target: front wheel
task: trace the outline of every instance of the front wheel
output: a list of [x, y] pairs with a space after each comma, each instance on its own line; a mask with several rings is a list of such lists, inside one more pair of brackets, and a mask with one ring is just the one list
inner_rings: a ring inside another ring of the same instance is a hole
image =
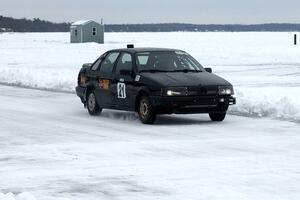
[[226, 116], [226, 112], [224, 113], [209, 113], [209, 116], [212, 121], [219, 121], [219, 122], [224, 120]]
[[87, 108], [90, 115], [98, 115], [100, 114], [102, 110], [99, 106], [96, 100], [96, 98], [94, 92], [92, 92], [88, 94], [87, 103]]
[[156, 118], [156, 115], [155, 110], [153, 106], [150, 101], [149, 97], [145, 96], [143, 96], [140, 101], [139, 104], [138, 110], [139, 118], [140, 119], [142, 123], [147, 124], [153, 124]]

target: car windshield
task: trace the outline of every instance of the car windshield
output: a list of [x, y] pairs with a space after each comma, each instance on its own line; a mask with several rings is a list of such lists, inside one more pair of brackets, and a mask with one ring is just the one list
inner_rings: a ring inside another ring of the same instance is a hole
[[201, 72], [205, 71], [203, 67], [191, 56], [185, 52], [181, 51], [148, 51], [150, 52], [145, 52], [137, 53], [136, 56], [136, 61], [138, 68], [139, 72]]

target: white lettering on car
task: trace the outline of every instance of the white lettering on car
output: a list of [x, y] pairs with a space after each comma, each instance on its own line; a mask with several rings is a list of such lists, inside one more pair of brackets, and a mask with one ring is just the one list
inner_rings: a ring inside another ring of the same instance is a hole
[[137, 83], [140, 79], [140, 75], [136, 75], [135, 80]]
[[125, 99], [126, 97], [126, 87], [125, 83], [120, 82], [117, 84], [117, 88], [118, 98]]

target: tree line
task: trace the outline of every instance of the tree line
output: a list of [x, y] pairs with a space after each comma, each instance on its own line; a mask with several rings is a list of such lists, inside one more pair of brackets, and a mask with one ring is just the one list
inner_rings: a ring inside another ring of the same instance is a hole
[[6, 17], [0, 16], [0, 28], [10, 29], [14, 32], [65, 32], [69, 31], [70, 23], [53, 23], [48, 21], [42, 20], [38, 19], [40, 18], [35, 18], [32, 20], [24, 18], [22, 19], [15, 19], [10, 17]]
[[[105, 32], [174, 32], [178, 31], [197, 32], [238, 32], [261, 31], [283, 32], [290, 31], [300, 31], [300, 24], [282, 23], [258, 24], [252, 25], [230, 24], [219, 24], [221, 25], [209, 24], [205, 25], [178, 23], [162, 23], [158, 24], [105, 24]], [[68, 32], [70, 29], [71, 23], [55, 23], [37, 18], [31, 19], [17, 19], [9, 17], [0, 16], [0, 31], [9, 30], [15, 32]]]

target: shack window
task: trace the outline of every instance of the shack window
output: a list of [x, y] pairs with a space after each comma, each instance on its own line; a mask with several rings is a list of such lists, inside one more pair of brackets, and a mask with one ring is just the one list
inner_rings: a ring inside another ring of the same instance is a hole
[[95, 36], [97, 35], [97, 28], [95, 27], [93, 27], [92, 31], [92, 35]]
[[78, 34], [77, 29], [75, 29], [74, 32], [75, 36], [79, 35]]

